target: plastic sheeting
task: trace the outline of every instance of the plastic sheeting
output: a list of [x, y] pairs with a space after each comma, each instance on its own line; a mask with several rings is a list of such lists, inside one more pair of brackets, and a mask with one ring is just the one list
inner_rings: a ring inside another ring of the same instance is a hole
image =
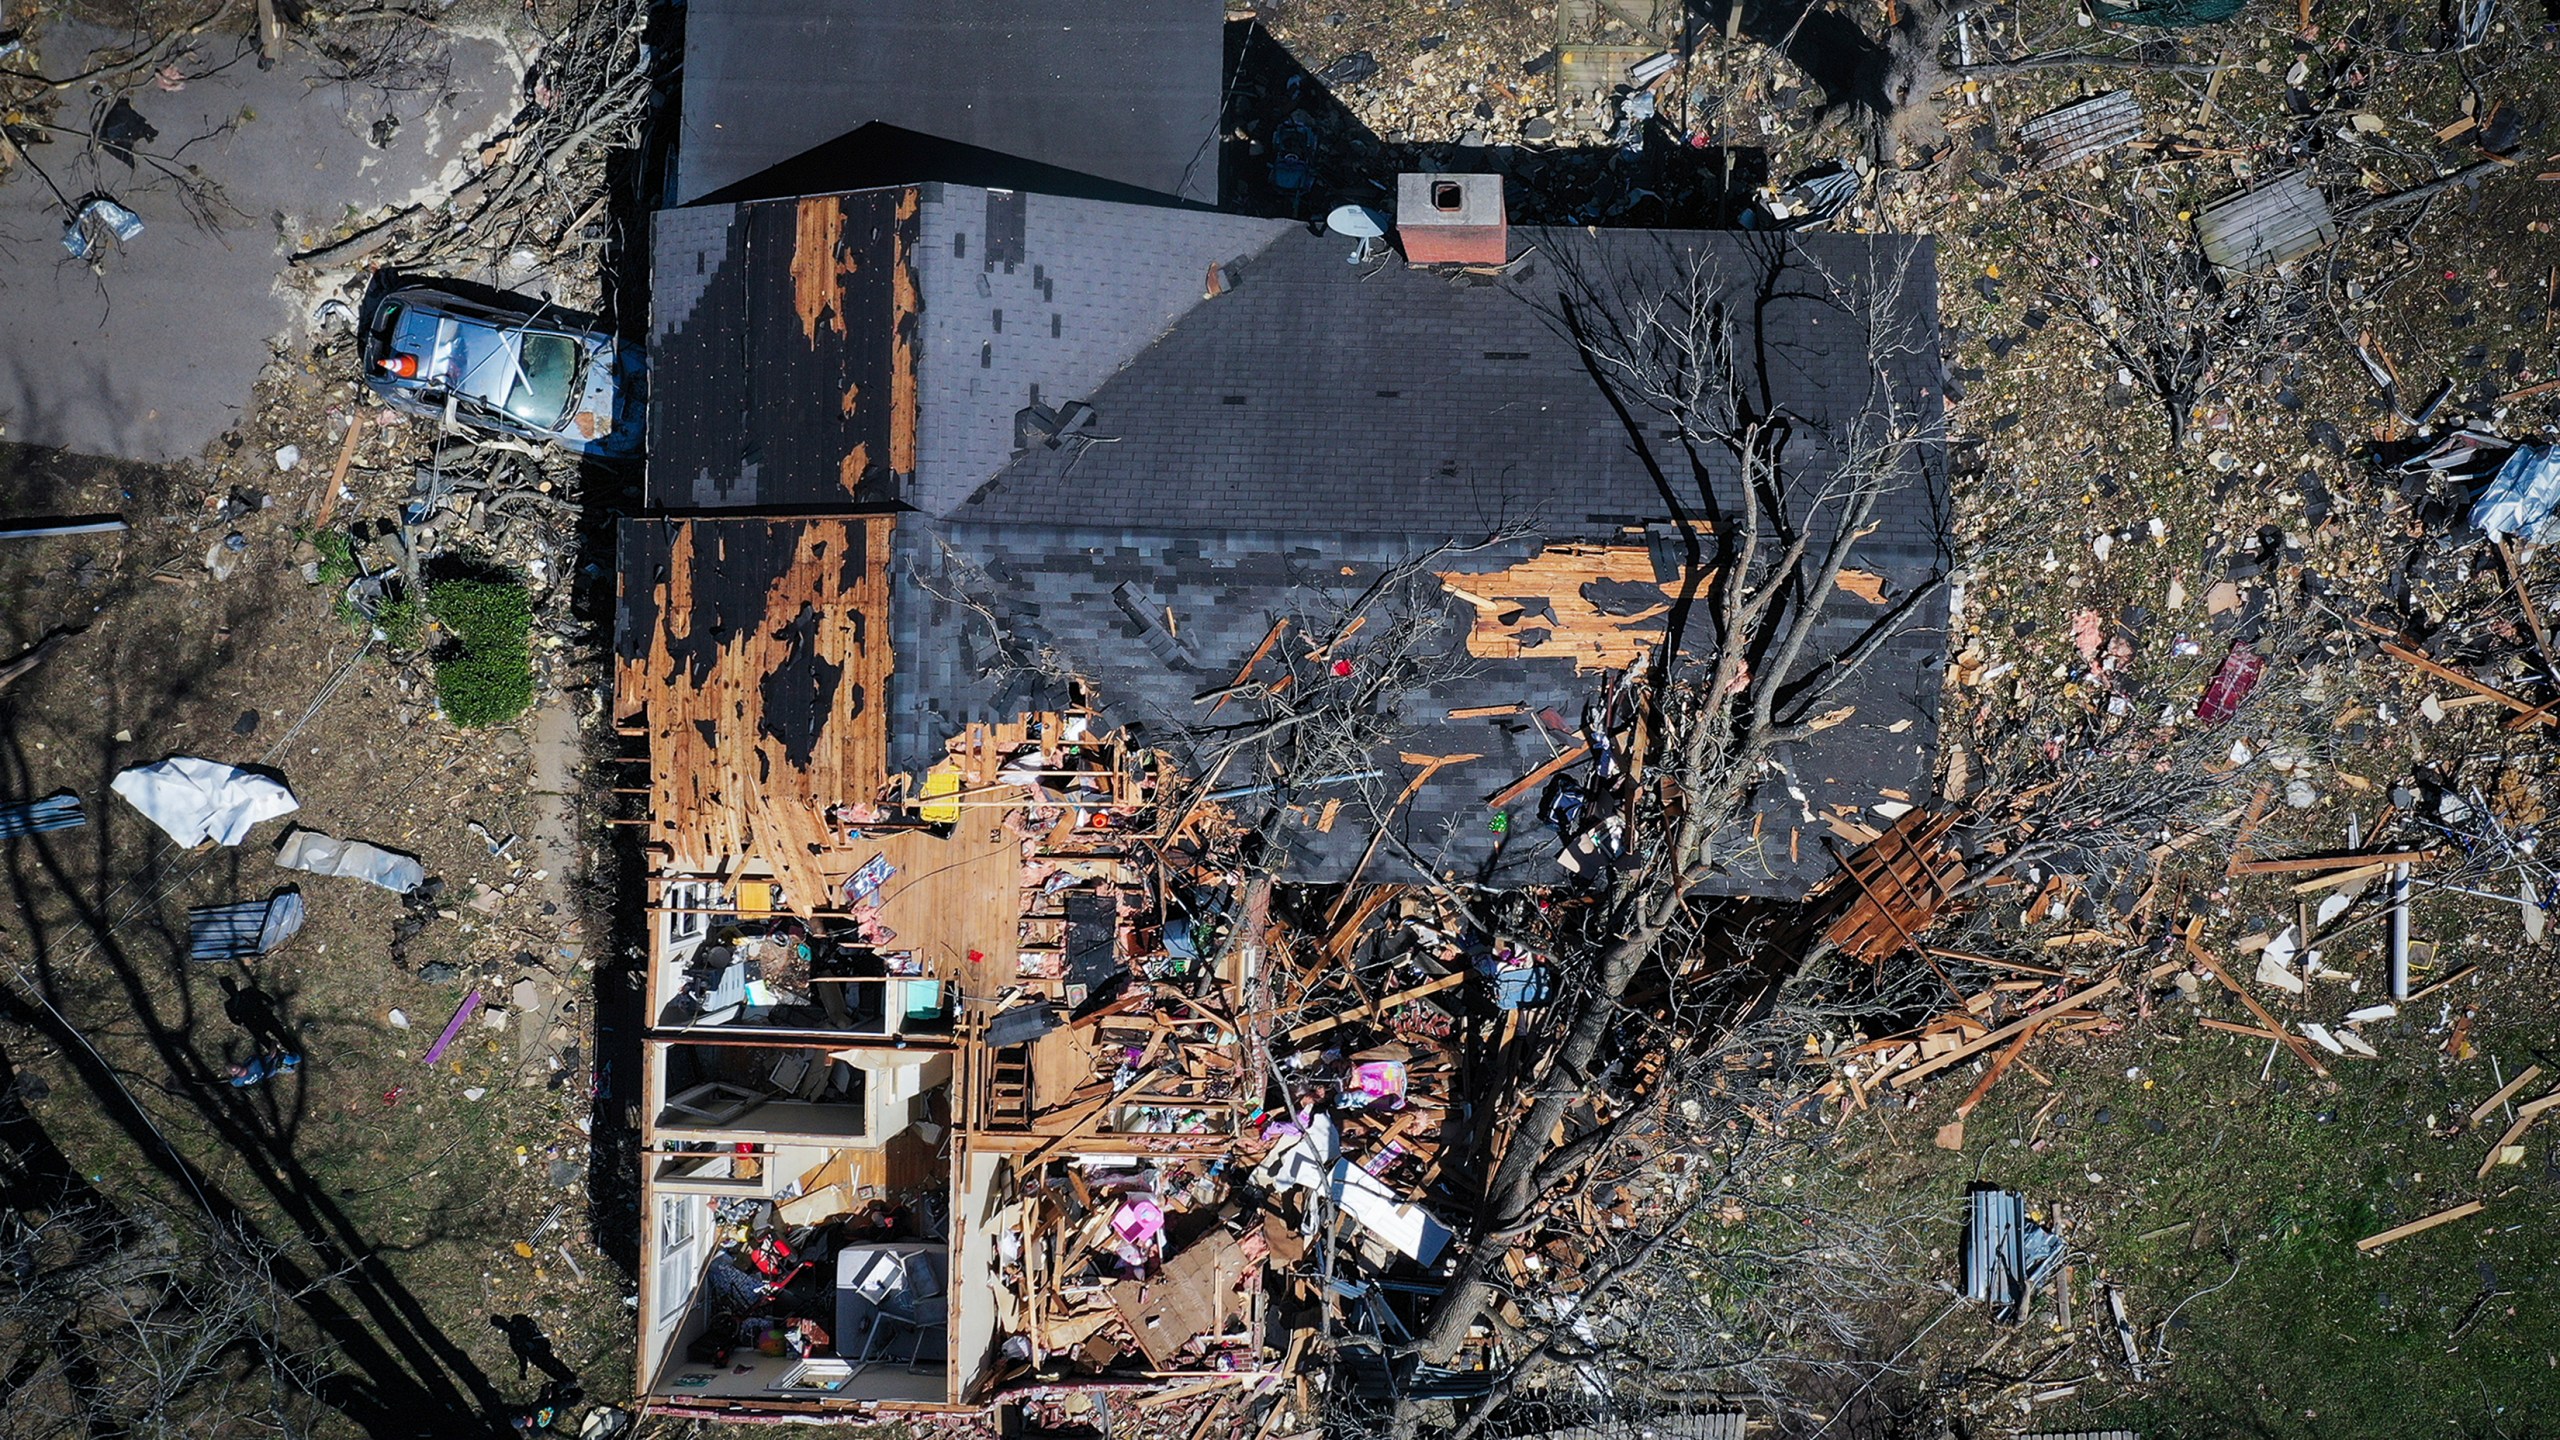
[[2560, 448], [2528, 445], [2516, 448], [2486, 488], [2470, 513], [2469, 524], [2495, 538], [2522, 537], [2531, 541], [2560, 508]]
[[181, 756], [121, 772], [110, 787], [182, 846], [192, 847], [210, 839], [225, 845], [238, 845], [258, 822], [295, 811], [299, 803], [283, 783], [271, 777], [201, 758]]
[[300, 930], [306, 915], [301, 895], [287, 888], [264, 900], [189, 909], [190, 959], [200, 962], [225, 962], [250, 959], [270, 952]]
[[402, 895], [410, 893], [427, 879], [422, 863], [414, 857], [359, 841], [343, 840], [307, 828], [290, 833], [274, 858], [279, 866], [324, 875], [358, 879]]

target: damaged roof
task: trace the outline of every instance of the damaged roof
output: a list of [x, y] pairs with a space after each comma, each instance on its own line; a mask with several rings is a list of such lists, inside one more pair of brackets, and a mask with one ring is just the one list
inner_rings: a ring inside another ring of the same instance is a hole
[[[679, 204], [846, 188], [881, 178], [909, 181], [940, 177], [918, 170], [882, 176], [850, 172], [813, 188], [805, 166], [765, 173], [872, 125], [891, 159], [926, 165], [936, 159], [888, 130], [967, 147], [990, 159], [1015, 158], [1163, 197], [1209, 204], [1218, 199], [1218, 132], [1224, 84], [1224, 9], [1212, 0], [1095, 0], [1070, 7], [1026, 6], [1004, 0], [865, 0], [864, 4], [815, 6], [786, 0], [696, 0], [685, 8], [682, 115], [675, 189]], [[858, 157], [837, 156], [833, 164], [864, 164]]]
[[894, 189], [659, 213], [655, 221], [650, 356], [648, 500], [655, 509], [698, 510], [764, 506], [836, 508], [897, 498], [900, 476], [914, 470], [914, 337], [919, 302], [909, 261], [916, 229], [913, 191]]
[[891, 516], [773, 518], [745, 517], [632, 519], [619, 526], [614, 715], [618, 723], [646, 723], [651, 760], [648, 841], [665, 847], [668, 873], [727, 873], [739, 857], [762, 858], [802, 904], [828, 892], [821, 863], [833, 840], [822, 820], [826, 807], [875, 791], [886, 769], [887, 703], [893, 656], [888, 626]]
[[[1818, 482], [1876, 398], [1858, 291], [1886, 294], [1904, 345], [1885, 382], [1933, 434], [1939, 416], [1934, 251], [1924, 238], [1515, 228], [1501, 274], [1347, 263], [1352, 242], [1290, 222], [957, 185], [925, 184], [835, 197], [700, 207], [660, 217], [654, 393], [691, 410], [686, 424], [652, 413], [651, 502], [664, 508], [898, 506], [889, 743], [893, 770], [928, 766], [961, 725], [1059, 701], [1062, 672], [1089, 679], [1113, 717], [1170, 746], [1282, 615], [1352, 598], [1387, 568], [1440, 544], [1506, 537], [1434, 565], [1466, 664], [1432, 695], [1413, 697], [1411, 754], [1478, 756], [1435, 773], [1398, 815], [1415, 851], [1515, 879], [1553, 873], [1535, 835], [1490, 828], [1485, 799], [1553, 756], [1600, 676], [1663, 635], [1662, 610], [1683, 576], [1674, 510], [1656, 473], [1685, 473], [1659, 417], [1615, 410], [1566, 328], [1573, 306], [1627, 309], [1708, 268], [1751, 297], [1769, 402], [1796, 419], [1788, 464]], [[1814, 645], [1835, 654], [1890, 614], [1904, 626], [1835, 703], [1850, 713], [1782, 757], [1786, 782], [1763, 787], [1760, 861], [1730, 889], [1793, 896], [1830, 870], [1828, 819], [1930, 788], [1944, 602], [1901, 607], [1947, 571], [1943, 457], [1928, 444], [1895, 477]], [[1311, 811], [1289, 840], [1306, 879], [1347, 874], [1368, 837]], [[1516, 707], [1504, 718], [1449, 719], [1447, 711]], [[1390, 794], [1412, 772], [1388, 757]]]

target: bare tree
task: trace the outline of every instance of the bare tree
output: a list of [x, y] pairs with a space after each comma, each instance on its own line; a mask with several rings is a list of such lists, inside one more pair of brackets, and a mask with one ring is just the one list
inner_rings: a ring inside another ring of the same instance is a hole
[[[1852, 642], [1835, 650], [1815, 642], [1826, 607], [1888, 494], [1921, 481], [1936, 441], [1934, 329], [1911, 318], [1920, 278], [1907, 250], [1889, 242], [1872, 246], [1854, 272], [1832, 269], [1779, 240], [1734, 249], [1675, 249], [1623, 273], [1573, 264], [1554, 316], [1644, 455], [1648, 436], [1668, 435], [1656, 478], [1692, 549], [1663, 648], [1647, 668], [1643, 714], [1652, 758], [1629, 830], [1634, 867], [1608, 882], [1564, 955], [1543, 1064], [1520, 1085], [1526, 1099], [1465, 1226], [1468, 1244], [1416, 1337], [1423, 1362], [1445, 1366], [1497, 1308], [1509, 1259], [1578, 1180], [1608, 1167], [1667, 1107], [1673, 1088], [1637, 1081], [1637, 1057], [1673, 1046], [1712, 1055], [1775, 1012], [1787, 974], [1774, 949], [1707, 928], [1691, 898], [1705, 881], [1750, 862], [1749, 807], [1771, 778], [1775, 747], [1808, 737], [1823, 706], [1938, 590], [1921, 584]], [[1816, 316], [1860, 356], [1861, 394], [1828, 394], [1822, 417], [1798, 411], [1779, 372], [1796, 334]], [[1716, 948], [1761, 962], [1732, 965], [1674, 1029], [1647, 1030], [1632, 999], [1643, 985], [1674, 994]], [[1619, 1257], [1628, 1276], [1691, 1253], [1681, 1235], [1690, 1200], [1670, 1202], [1654, 1248]], [[1734, 1116], [1691, 1095], [1707, 1133]], [[1396, 1433], [1413, 1434], [1422, 1416], [1408, 1401], [1393, 1416]]]
[[101, 1434], [154, 1437], [304, 1436], [318, 1432], [325, 1408], [315, 1397], [331, 1371], [322, 1346], [304, 1330], [297, 1307], [309, 1288], [281, 1282], [262, 1241], [240, 1233], [208, 1234], [188, 1215], [147, 1207], [125, 1215], [77, 1202], [59, 1209], [9, 1212], [0, 1241], [0, 1353], [8, 1356], [10, 1432], [27, 1440]]
[[2277, 274], [2249, 275], [2223, 270], [2206, 260], [2191, 229], [2161, 215], [2161, 199], [2134, 189], [2092, 202], [2067, 197], [2035, 282], [2047, 303], [2085, 329], [2131, 379], [2134, 390], [2160, 408], [2168, 447], [2174, 452], [2185, 443], [2200, 409], [2225, 386], [2267, 357], [2271, 346], [2307, 328], [2306, 298]]

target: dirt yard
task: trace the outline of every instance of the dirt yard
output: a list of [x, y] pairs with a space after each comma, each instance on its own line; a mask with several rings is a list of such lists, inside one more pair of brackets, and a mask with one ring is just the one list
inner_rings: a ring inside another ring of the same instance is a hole
[[[0, 456], [0, 513], [125, 514], [127, 533], [12, 542], [0, 551], [0, 650], [13, 655], [55, 632], [71, 633], [38, 667], [0, 694], [1, 797], [78, 794], [90, 823], [10, 843], [0, 947], [14, 1093], [76, 1172], [55, 1179], [112, 1204], [142, 1189], [169, 1207], [193, 1207], [198, 1187], [231, 1224], [336, 1279], [323, 1324], [381, 1406], [379, 1435], [435, 1433], [529, 1395], [488, 1316], [529, 1313], [599, 1395], [628, 1387], [627, 1280], [597, 1245], [590, 1208], [591, 1000], [599, 908], [597, 826], [558, 824], [559, 791], [583, 782], [593, 693], [574, 677], [536, 714], [499, 731], [463, 735], [436, 718], [417, 653], [389, 654], [302, 573], [301, 527], [326, 463], [282, 474], [262, 451], [215, 466], [151, 469], [11, 448]], [[238, 846], [182, 850], [106, 788], [118, 771], [173, 754], [262, 768], [287, 781], [301, 808]], [[417, 855], [445, 890], [425, 908], [355, 880], [295, 874], [272, 864], [277, 839], [296, 824]], [[299, 936], [247, 967], [187, 963], [187, 907], [259, 898], [298, 883], [309, 917]], [[225, 1014], [224, 977], [262, 989], [300, 1042], [302, 1068], [258, 1088], [227, 1087], [223, 1070], [257, 1048]], [[490, 997], [436, 1065], [422, 1059], [472, 987]], [[216, 580], [205, 559], [232, 534], [242, 538], [230, 578]], [[397, 945], [402, 920], [426, 922]]]

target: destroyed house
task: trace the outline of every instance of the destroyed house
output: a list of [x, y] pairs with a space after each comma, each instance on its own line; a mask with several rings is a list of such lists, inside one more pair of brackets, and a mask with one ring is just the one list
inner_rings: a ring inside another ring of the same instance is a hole
[[[622, 528], [613, 715], [646, 772], [639, 829], [648, 875], [640, 1386], [654, 1409], [735, 1419], [882, 1407], [973, 1407], [1034, 1380], [1153, 1386], [1269, 1374], [1259, 1271], [1276, 1240], [1224, 1220], [1228, 1160], [1265, 1099], [1263, 1037], [1152, 982], [1210, 966], [1221, 995], [1261, 984], [1255, 944], [1192, 950], [1121, 899], [1164, 879], [1134, 838], [1163, 779], [1199, 773], [1200, 695], [1230, 686], [1308, 605], [1344, 601], [1420, 556], [1465, 656], [1409, 704], [1414, 736], [1373, 767], [1399, 795], [1390, 821], [1413, 851], [1511, 885], [1555, 880], [1557, 845], [1522, 778], [1560, 771], [1585, 700], [1660, 644], [1687, 552], [1660, 481], [1672, 437], [1613, 408], [1562, 321], [1571, 301], [1647, 295], [1708, 269], [1752, 293], [1767, 393], [1800, 421], [1789, 459], [1818, 478], [1880, 382], [1935, 425], [1934, 254], [1917, 239], [1524, 229], [1472, 222], [1444, 265], [1346, 261], [1355, 242], [1290, 221], [938, 182], [680, 207], [656, 217], [648, 513]], [[1810, 738], [1783, 751], [1725, 891], [1795, 900], [1929, 785], [1942, 638], [1944, 468], [1929, 444], [1898, 469], [1814, 643], [1836, 655], [1891, 613], [1907, 619]], [[1290, 881], [1342, 881], [1364, 864], [1373, 836], [1317, 798], [1282, 826]], [[1389, 1251], [1426, 1265], [1447, 1232], [1387, 1188], [1336, 1173], [1343, 1206]], [[1887, 283], [1915, 340], [1876, 379], [1854, 292]], [[1271, 1183], [1323, 1184], [1300, 1154]]]
[[[1768, 394], [1799, 421], [1789, 460], [1819, 478], [1883, 382], [1935, 439], [1935, 259], [1925, 240], [1513, 229], [1495, 177], [1405, 177], [1398, 249], [1214, 209], [1223, 15], [1185, 0], [1114, 0], [1061, 21], [978, 0], [813, 9], [758, 0], [698, 0], [687, 12], [676, 207], [654, 218], [646, 512], [621, 525], [613, 703], [646, 879], [638, 1385], [651, 1410], [752, 1420], [981, 1406], [1033, 1386], [1089, 1385], [1201, 1394], [1270, 1377], [1289, 1347], [1267, 1331], [1263, 1266], [1305, 1250], [1280, 1217], [1233, 1201], [1247, 1173], [1273, 1192], [1326, 1190], [1380, 1255], [1427, 1268], [1449, 1235], [1416, 1199], [1427, 1143], [1410, 1118], [1345, 1117], [1367, 1161], [1260, 1123], [1279, 1049], [1242, 1000], [1281, 983], [1262, 946], [1272, 895], [1178, 874], [1155, 795], [1215, 767], [1194, 741], [1208, 703], [1276, 647], [1312, 644], [1289, 625], [1404, 574], [1444, 619], [1450, 663], [1399, 705], [1411, 737], [1363, 769], [1411, 851], [1509, 885], [1556, 879], [1558, 843], [1536, 812], [1591, 696], [1664, 643], [1692, 532], [1657, 480], [1670, 440], [1615, 410], [1562, 323], [1568, 298], [1630, 300], [1706, 268], [1751, 293]], [[1727, 891], [1796, 899], [1926, 782], [1934, 747], [1945, 483], [1933, 444], [1899, 469], [1815, 643], [1835, 654], [1888, 615], [1909, 619], [1810, 741], [1787, 750]], [[1314, 786], [1281, 827], [1289, 881], [1341, 881], [1365, 864], [1375, 833]], [[1911, 352], [1871, 374], [1858, 300], [1888, 284]], [[1444, 1058], [1360, 1066], [1361, 1083], [1446, 1092], [1462, 1080]], [[1188, 885], [1227, 896], [1209, 930], [1167, 900]], [[1405, 993], [1452, 997], [1469, 972], [1440, 968]]]

